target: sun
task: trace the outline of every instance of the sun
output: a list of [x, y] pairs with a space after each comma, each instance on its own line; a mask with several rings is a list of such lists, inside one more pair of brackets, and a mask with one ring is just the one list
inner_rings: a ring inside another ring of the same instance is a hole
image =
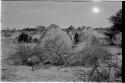
[[98, 13], [100, 12], [100, 9], [97, 7], [93, 7], [92, 11], [97, 14]]

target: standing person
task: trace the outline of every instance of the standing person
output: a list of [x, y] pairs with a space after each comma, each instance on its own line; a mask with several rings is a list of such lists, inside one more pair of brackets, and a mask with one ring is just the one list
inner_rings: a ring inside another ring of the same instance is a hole
[[74, 37], [74, 42], [76, 45], [79, 41], [78, 38], [78, 34], [77, 31]]

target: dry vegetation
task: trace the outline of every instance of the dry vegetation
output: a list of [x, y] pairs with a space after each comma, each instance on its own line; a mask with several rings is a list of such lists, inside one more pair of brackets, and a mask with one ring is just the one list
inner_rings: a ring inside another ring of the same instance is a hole
[[[9, 38], [3, 39], [2, 44], [4, 48], [2, 48], [2, 56], [4, 56], [4, 58], [2, 58], [2, 81], [36, 81], [34, 80], [41, 81], [90, 81], [121, 81], [122, 67], [121, 69], [122, 65], [117, 64], [117, 61], [112, 61], [112, 56], [113, 58], [114, 54], [110, 53], [105, 47], [101, 45], [95, 37], [91, 36], [84, 36], [87, 40], [82, 42], [86, 44], [85, 45], [84, 47], [83, 44], [77, 44], [76, 47], [72, 48], [74, 45], [71, 40], [68, 39], [68, 34], [67, 36], [63, 31], [58, 32], [50, 30], [50, 34], [49, 32], [47, 33], [43, 39], [44, 41], [40, 40], [43, 44], [29, 43], [13, 43], [12, 40], [7, 39]], [[53, 68], [57, 68], [57, 70], [53, 70]], [[62, 36], [57, 35], [62, 33]], [[49, 73], [42, 73], [46, 71]], [[48, 69], [40, 69], [43, 68], [43, 67]], [[58, 67], [59, 69], [61, 71], [58, 71]], [[67, 38], [67, 39], [64, 40], [64, 38]], [[89, 42], [87, 41], [91, 41], [91, 43]]]

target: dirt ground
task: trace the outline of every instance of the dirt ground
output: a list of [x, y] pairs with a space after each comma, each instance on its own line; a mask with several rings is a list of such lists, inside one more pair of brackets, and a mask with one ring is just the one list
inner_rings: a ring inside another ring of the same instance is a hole
[[41, 70], [32, 71], [31, 67], [25, 66], [12, 66], [7, 68], [2, 67], [5, 69], [9, 69], [5, 72], [7, 73], [5, 74], [10, 73], [6, 76], [9, 76], [3, 79], [6, 79], [2, 81], [31, 81], [29, 82], [34, 81], [51, 81], [49, 82], [53, 81], [62, 82], [66, 82], [68, 81], [71, 82], [69, 81], [73, 82], [71, 81], [75, 82], [82, 81], [82, 80], [78, 78], [80, 77], [75, 76], [76, 72], [78, 72], [79, 69], [80, 71], [80, 67], [68, 67], [64, 68], [56, 67], [52, 67], [40, 69]]

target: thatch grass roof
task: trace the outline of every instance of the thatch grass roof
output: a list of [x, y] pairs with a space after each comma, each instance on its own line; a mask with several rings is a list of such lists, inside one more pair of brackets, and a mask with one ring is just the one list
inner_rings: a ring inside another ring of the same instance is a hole
[[47, 28], [47, 32], [45, 34], [44, 38], [41, 39], [41, 44], [44, 45], [44, 44], [47, 39], [53, 39], [57, 37], [59, 37], [60, 40], [64, 41], [64, 42], [67, 46], [71, 46], [72, 42], [70, 38], [67, 34], [67, 33], [63, 31], [60, 27], [54, 24], [52, 24], [48, 27]]

